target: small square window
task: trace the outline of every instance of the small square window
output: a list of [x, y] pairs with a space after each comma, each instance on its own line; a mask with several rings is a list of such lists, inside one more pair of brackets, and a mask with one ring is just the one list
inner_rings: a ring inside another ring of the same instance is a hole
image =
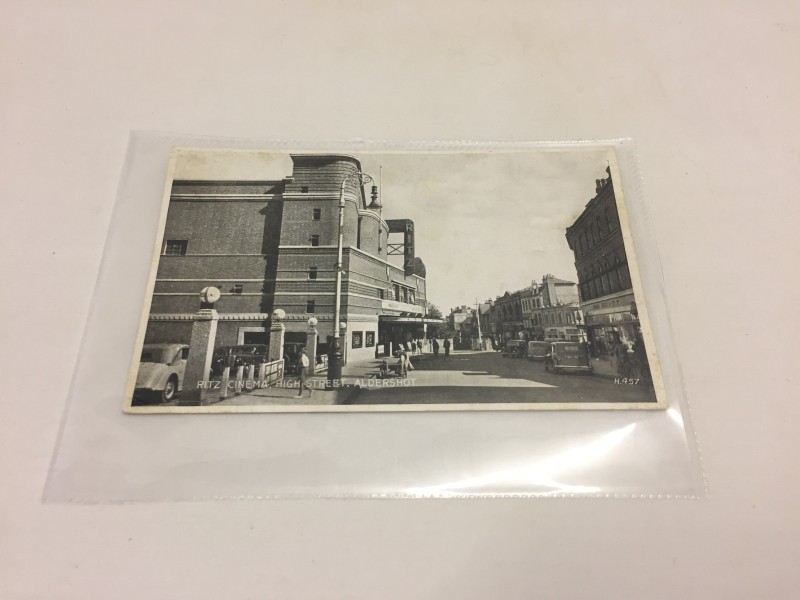
[[311, 238], [311, 246], [315, 247], [318, 246], [319, 246], [319, 235], [312, 235]]
[[243, 290], [243, 284], [234, 284], [232, 290], [233, 294], [242, 294]]
[[306, 313], [314, 313], [315, 311], [315, 301], [313, 300], [308, 300], [306, 304]]
[[167, 240], [165, 245], [164, 254], [172, 256], [183, 256], [186, 254], [188, 246], [188, 240]]
[[308, 193], [309, 189], [309, 187], [307, 186], [301, 186], [301, 193]]
[[313, 267], [309, 267], [308, 272], [308, 279], [317, 279], [317, 267], [311, 266]]
[[321, 209], [319, 208], [314, 208], [313, 211], [313, 221], [320, 221], [321, 219]]

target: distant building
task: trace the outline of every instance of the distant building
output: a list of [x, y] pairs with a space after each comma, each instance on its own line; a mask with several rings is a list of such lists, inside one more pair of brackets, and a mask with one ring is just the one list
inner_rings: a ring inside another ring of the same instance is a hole
[[475, 309], [463, 305], [460, 307], [452, 309], [447, 318], [448, 326], [454, 333], [454, 344], [457, 349], [472, 348], [472, 338], [477, 339], [478, 335], [477, 323], [475, 319]]
[[610, 170], [606, 169], [608, 177], [596, 181], [596, 194], [587, 204], [583, 212], [566, 231], [566, 239], [574, 254], [581, 302], [588, 336], [594, 350], [610, 349], [617, 335], [625, 342], [635, 342], [638, 319], [627, 258]]
[[511, 292], [507, 292], [502, 296], [497, 297], [494, 303], [496, 334], [498, 341], [505, 341], [511, 339], [524, 339], [524, 325], [519, 291]]
[[529, 339], [536, 340], [554, 341], [558, 340], [577, 341], [582, 339], [581, 323], [582, 317], [576, 283], [561, 279], [549, 274], [543, 277], [541, 283], [532, 282], [531, 286], [520, 292], [522, 300], [523, 316]]
[[[219, 287], [223, 295], [216, 305], [220, 316], [216, 346], [268, 342], [272, 310], [279, 308], [285, 310], [286, 344], [304, 344], [309, 318], [317, 317], [321, 353], [325, 353], [334, 331], [339, 202], [344, 182], [343, 269], [340, 320], [346, 324], [342, 345], [347, 359], [369, 358], [387, 353], [399, 343], [424, 336], [426, 304], [425, 266], [414, 254], [414, 224], [409, 220], [384, 220], [379, 203], [369, 201], [356, 175], [362, 168], [357, 158], [339, 155], [292, 155], [293, 172], [283, 179], [270, 181], [177, 180], [173, 182], [145, 342], [189, 342], [193, 315], [199, 307], [198, 292], [205, 286]], [[392, 254], [403, 255], [402, 267], [389, 262]], [[403, 234], [402, 243], [389, 243], [389, 234]]]

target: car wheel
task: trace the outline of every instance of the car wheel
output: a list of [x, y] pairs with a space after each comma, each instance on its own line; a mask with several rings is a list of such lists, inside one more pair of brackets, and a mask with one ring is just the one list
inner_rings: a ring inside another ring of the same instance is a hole
[[177, 394], [178, 384], [178, 380], [176, 376], [172, 375], [167, 381], [164, 388], [161, 393], [161, 397], [162, 403], [167, 403], [173, 400]]

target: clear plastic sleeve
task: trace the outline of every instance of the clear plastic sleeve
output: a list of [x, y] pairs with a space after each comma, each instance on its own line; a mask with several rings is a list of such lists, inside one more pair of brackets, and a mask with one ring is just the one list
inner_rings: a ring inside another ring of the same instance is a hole
[[[373, 142], [301, 143], [213, 138], [139, 132], [132, 134], [93, 301], [45, 492], [49, 502], [115, 502], [324, 497], [505, 497], [703, 497], [706, 488], [678, 358], [673, 347], [656, 243], [650, 228], [634, 143], [630, 140], [541, 143], [429, 142], [399, 143]], [[592, 146], [615, 147], [640, 274], [669, 406], [666, 410], [514, 411], [351, 413], [186, 414], [130, 415], [120, 410], [139, 327], [158, 227], [170, 151], [175, 146], [285, 150], [341, 151], [392, 150], [487, 150]]]

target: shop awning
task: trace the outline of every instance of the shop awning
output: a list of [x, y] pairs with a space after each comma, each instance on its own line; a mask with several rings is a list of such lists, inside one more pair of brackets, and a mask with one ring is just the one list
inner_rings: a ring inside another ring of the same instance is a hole
[[398, 323], [432, 324], [443, 323], [443, 319], [439, 319], [427, 317], [401, 316], [392, 315], [379, 315], [379, 322]]

